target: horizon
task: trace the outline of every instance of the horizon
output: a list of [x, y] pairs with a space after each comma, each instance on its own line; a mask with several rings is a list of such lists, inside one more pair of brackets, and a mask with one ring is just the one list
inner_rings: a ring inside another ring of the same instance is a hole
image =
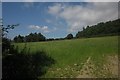
[[8, 38], [12, 39], [19, 34], [23, 36], [27, 35], [32, 32], [33, 33], [37, 32], [38, 34], [39, 32], [48, 38], [63, 38], [67, 36], [67, 34], [71, 33], [72, 34], [75, 36], [75, 35], [78, 31], [82, 31], [82, 28], [88, 26], [98, 24], [96, 23], [111, 21], [117, 19], [118, 19], [118, 3], [116, 2], [100, 2], [102, 3], [94, 2], [36, 2], [14, 2], [3, 2], [2, 5], [2, 11], [3, 21], [5, 25], [16, 24], [20, 24], [19, 26], [15, 27], [15, 29], [14, 30], [10, 30], [10, 33], [8, 33]]

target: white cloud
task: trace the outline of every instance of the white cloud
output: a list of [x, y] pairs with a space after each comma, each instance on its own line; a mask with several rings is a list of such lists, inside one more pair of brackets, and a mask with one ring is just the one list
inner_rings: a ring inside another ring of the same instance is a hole
[[43, 30], [44, 33], [49, 33], [50, 32], [48, 28], [48, 26], [44, 26], [40, 29]]
[[57, 15], [61, 10], [61, 4], [56, 4], [53, 6], [48, 7], [49, 11], [50, 14], [54, 14]]
[[39, 30], [44, 33], [49, 33], [50, 31], [48, 28], [48, 26], [40, 26], [34, 25], [30, 25], [29, 27], [30, 29]]
[[[71, 5], [73, 6], [69, 5], [65, 6], [65, 4], [63, 5], [59, 4], [55, 4], [54, 6], [50, 6], [48, 9], [48, 12], [53, 15], [64, 19], [66, 22], [68, 26], [68, 32], [75, 32], [79, 30], [82, 30], [83, 26], [92, 25], [93, 25], [100, 22], [111, 20], [117, 19], [118, 17], [118, 5], [117, 5], [118, 3], [103, 2], [99, 3], [95, 2], [96, 3], [89, 3], [85, 6], [79, 5], [73, 5], [75, 6]], [[64, 9], [63, 7], [64, 6]]]

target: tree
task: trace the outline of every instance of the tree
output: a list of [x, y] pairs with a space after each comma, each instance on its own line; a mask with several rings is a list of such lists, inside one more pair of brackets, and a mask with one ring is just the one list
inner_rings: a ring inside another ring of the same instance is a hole
[[24, 40], [23, 41], [24, 37], [20, 35], [18, 35], [18, 37], [17, 41], [19, 42], [23, 42]]
[[72, 39], [73, 37], [73, 35], [72, 34], [68, 34], [66, 37], [66, 39]]
[[46, 39], [46, 41], [52, 41], [56, 39], [53, 38], [48, 38], [50, 39]]
[[39, 41], [45, 41], [46, 40], [45, 36], [44, 36], [40, 33], [38, 33]]
[[2, 23], [2, 19], [0, 19], [0, 24], [2, 31], [2, 54], [4, 55], [9, 54], [10, 47], [11, 48], [12, 48], [10, 40], [4, 35], [8, 35], [6, 34], [8, 33], [10, 29], [14, 29], [15, 27], [19, 25], [19, 24], [14, 25], [10, 25], [4, 26]]
[[84, 26], [83, 28], [83, 32], [85, 30]]
[[120, 32], [120, 26], [119, 28], [120, 24], [120, 19], [117, 19], [117, 20], [105, 22], [101, 22], [96, 25], [91, 26], [87, 26], [85, 29], [83, 26], [83, 30], [78, 32], [76, 35], [76, 38], [89, 37], [102, 36], [114, 35], [118, 35]]
[[17, 40], [17, 36], [15, 36], [13, 40], [15, 41], [13, 42], [19, 42]]
[[14, 38], [14, 42], [32, 42], [45, 41], [46, 40], [45, 36], [44, 36], [40, 33], [29, 33], [31, 34], [24, 36], [26, 37], [19, 35], [15, 37]]
[[19, 35], [17, 36], [14, 37], [14, 42], [24, 42], [24, 36]]

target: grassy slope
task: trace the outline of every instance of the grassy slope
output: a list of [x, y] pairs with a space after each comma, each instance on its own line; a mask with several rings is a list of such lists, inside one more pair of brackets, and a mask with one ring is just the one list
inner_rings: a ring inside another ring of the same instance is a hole
[[[81, 39], [69, 40], [59, 41], [43, 42], [35, 42], [27, 43], [27, 49], [29, 46], [31, 53], [36, 51], [38, 50], [42, 50], [44, 51], [54, 59], [55, 59], [56, 63], [57, 64], [53, 65], [43, 77], [63, 77], [61, 76], [68, 77], [73, 77], [77, 76], [77, 75], [83, 64], [89, 56], [92, 56], [92, 59], [96, 65], [100, 65], [98, 63], [102, 64], [104, 61], [102, 57], [104, 55], [106, 55], [117, 54], [118, 48], [118, 36], [113, 36], [111, 37], [105, 37], [93, 38]], [[24, 44], [25, 43], [18, 43], [14, 45], [16, 45], [21, 46], [18, 48], [23, 48]], [[76, 65], [77, 63], [77, 67]]]

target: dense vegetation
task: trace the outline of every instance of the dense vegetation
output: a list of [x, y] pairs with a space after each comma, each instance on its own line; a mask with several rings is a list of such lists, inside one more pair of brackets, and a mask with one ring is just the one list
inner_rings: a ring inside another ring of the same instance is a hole
[[33, 42], [46, 41], [61, 40], [70, 39], [77, 38], [90, 37], [103, 36], [114, 35], [118, 35], [118, 34], [120, 31], [120, 19], [117, 19], [117, 20], [105, 22], [98, 23], [97, 25], [89, 26], [88, 25], [85, 29], [83, 26], [83, 30], [78, 32], [74, 38], [72, 34], [68, 34], [65, 38], [55, 38], [57, 39], [52, 38], [46, 39], [46, 37], [40, 33], [30, 33], [29, 35], [25, 36], [17, 35], [19, 36], [14, 37], [14, 42]]
[[30, 34], [24, 37], [24, 36], [19, 35], [14, 38], [14, 42], [32, 42], [45, 41], [47, 39], [40, 33], [30, 33]]
[[72, 39], [73, 37], [73, 35], [72, 34], [68, 34], [66, 37], [66, 39]]
[[118, 34], [120, 31], [120, 19], [117, 19], [117, 20], [105, 22], [106, 23], [103, 22], [99, 23], [96, 25], [91, 26], [87, 26], [85, 29], [83, 26], [83, 31], [79, 31], [76, 35], [76, 38], [87, 37], [91, 37], [100, 36], [113, 35], [118, 35]]

